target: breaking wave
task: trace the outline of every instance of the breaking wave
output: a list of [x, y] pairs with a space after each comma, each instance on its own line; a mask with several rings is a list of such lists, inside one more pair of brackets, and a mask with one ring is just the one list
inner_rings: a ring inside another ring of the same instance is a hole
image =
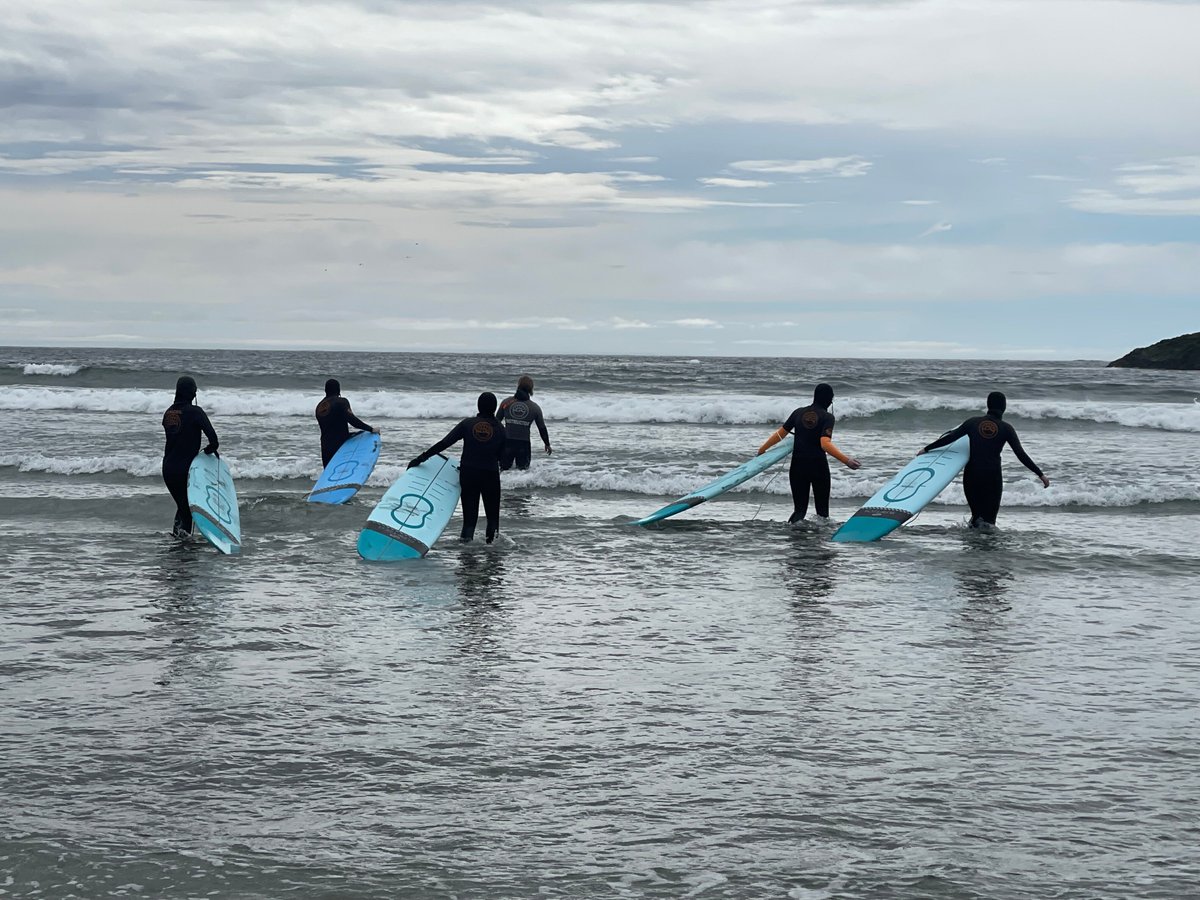
[[[534, 470], [504, 474], [504, 489], [636, 494], [667, 501], [683, 496], [711, 480], [718, 473], [682, 463], [639, 471], [547, 463]], [[1006, 506], [1051, 508], [1096, 507], [1120, 508], [1178, 502], [1200, 502], [1200, 484], [1188, 482], [1152, 482], [1089, 485], [1059, 479], [1046, 491], [1037, 481], [1018, 470], [1015, 479], [1006, 483], [1004, 502]], [[161, 457], [136, 454], [76, 457], [0, 454], [0, 469], [13, 469], [26, 473], [66, 476], [118, 475], [139, 479], [160, 477]], [[222, 454], [235, 478], [244, 482], [292, 482], [285, 487], [300, 493], [312, 484], [321, 470], [318, 462], [308, 457], [244, 458]], [[888, 478], [861, 478], [835, 469], [832, 494], [835, 499], [862, 501], [884, 485]], [[777, 467], [736, 488], [729, 493], [786, 496], [790, 490], [785, 467]], [[378, 465], [368, 482], [369, 489], [384, 490], [404, 473], [403, 463]], [[934, 505], [965, 505], [960, 483], [948, 487]]]
[[11, 363], [10, 368], [20, 369], [25, 376], [72, 376], [85, 369], [84, 365], [36, 363]]
[[[554, 423], [768, 425], [782, 422], [795, 407], [792, 399], [759, 395], [697, 394], [632, 395], [617, 393], [556, 394], [543, 403], [548, 420]], [[1077, 421], [1200, 434], [1200, 403], [1124, 403], [1062, 400], [1011, 402], [1010, 414], [1024, 419]], [[67, 410], [158, 415], [171, 403], [172, 393], [134, 389], [0, 386], [0, 410]], [[353, 394], [354, 411], [365, 420], [446, 420], [468, 415], [475, 409], [476, 394], [461, 392], [404, 393], [375, 391]], [[279, 417], [311, 417], [320, 396], [293, 391], [217, 389], [200, 393], [201, 404], [212, 416], [249, 415]], [[838, 399], [833, 410], [844, 421], [946, 410], [958, 418], [981, 412], [976, 399], [945, 396], [900, 398], [875, 395]]]

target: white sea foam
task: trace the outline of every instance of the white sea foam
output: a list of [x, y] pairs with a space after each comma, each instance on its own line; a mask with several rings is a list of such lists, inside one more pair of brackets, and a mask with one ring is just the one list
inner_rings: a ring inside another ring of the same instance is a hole
[[[794, 408], [793, 400], [759, 395], [704, 394], [647, 394], [583, 393], [555, 395], [543, 404], [548, 419], [554, 423], [767, 425], [782, 422]], [[1200, 433], [1200, 403], [1106, 403], [1066, 400], [1015, 402], [1010, 405], [1012, 415], [1031, 419], [1079, 421], [1168, 431]], [[0, 388], [0, 410], [71, 410], [159, 415], [171, 402], [172, 392], [135, 389], [4, 386]], [[364, 420], [445, 420], [467, 415], [474, 409], [476, 394], [456, 392], [365, 392], [352, 396], [355, 412]], [[271, 417], [312, 417], [319, 395], [294, 391], [217, 389], [200, 392], [199, 403], [212, 415], [263, 415]], [[861, 420], [880, 415], [944, 410], [954, 413], [950, 420], [979, 412], [978, 403], [968, 398], [941, 396], [905, 398], [862, 396], [838, 401], [834, 409], [839, 418]]]
[[[504, 473], [503, 483], [506, 490], [548, 490], [586, 493], [615, 492], [644, 495], [664, 501], [683, 496], [711, 480], [717, 473], [682, 463], [635, 472], [600, 467], [547, 464], [528, 471]], [[1005, 506], [1050, 508], [1089, 507], [1120, 508], [1171, 502], [1200, 502], [1200, 484], [1189, 482], [1146, 482], [1094, 485], [1057, 480], [1047, 491], [1033, 478], [1022, 475], [1006, 484], [1004, 502]], [[0, 455], [0, 468], [11, 467], [23, 472], [71, 476], [119, 474], [136, 478], [158, 478], [161, 466], [161, 457], [137, 454], [67, 457], [10, 454]], [[222, 454], [236, 480], [251, 481], [298, 482], [288, 487], [299, 491], [316, 479], [321, 467], [311, 458], [279, 457], [242, 459]], [[886, 478], [866, 478], [835, 470], [832, 493], [835, 499], [862, 502], [886, 482]], [[731, 494], [788, 496], [790, 490], [786, 467], [769, 471], [733, 490]], [[370, 488], [384, 489], [405, 472], [403, 464], [378, 465], [368, 482]], [[961, 484], [955, 482], [935, 502], [936, 506], [965, 506]]]
[[19, 363], [10, 365], [11, 368], [20, 368], [25, 376], [39, 375], [44, 376], [73, 376], [87, 367], [81, 365], [34, 363]]

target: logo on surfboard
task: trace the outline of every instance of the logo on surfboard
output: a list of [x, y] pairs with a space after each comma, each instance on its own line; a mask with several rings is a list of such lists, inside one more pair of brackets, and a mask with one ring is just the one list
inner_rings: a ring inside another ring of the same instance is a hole
[[329, 481], [346, 481], [350, 480], [360, 464], [357, 460], [347, 460], [340, 463], [329, 475]]
[[[412, 494], [404, 494], [399, 499], [397, 506], [390, 511], [390, 516], [399, 526], [417, 529], [424, 528], [428, 517], [435, 512], [435, 508], [431, 501], [424, 496]], [[419, 517], [418, 521], [414, 521], [414, 517]]]
[[933, 469], [927, 468], [919, 468], [905, 473], [904, 477], [895, 485], [889, 488], [881, 497], [889, 503], [898, 503], [906, 501], [915, 496], [920, 489], [934, 477], [935, 473]]
[[231, 505], [228, 499], [220, 490], [220, 486], [211, 484], [206, 487], [206, 504], [209, 510], [223, 523], [227, 525], [232, 524]]

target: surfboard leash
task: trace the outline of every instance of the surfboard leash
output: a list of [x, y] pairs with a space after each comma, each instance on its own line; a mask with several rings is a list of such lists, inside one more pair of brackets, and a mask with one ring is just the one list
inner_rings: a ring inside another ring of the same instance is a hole
[[781, 469], [774, 474], [764, 487], [764, 498], [760, 503], [750, 521], [752, 522], [756, 520], [758, 515], [765, 503], [765, 496], [774, 482], [784, 470]]

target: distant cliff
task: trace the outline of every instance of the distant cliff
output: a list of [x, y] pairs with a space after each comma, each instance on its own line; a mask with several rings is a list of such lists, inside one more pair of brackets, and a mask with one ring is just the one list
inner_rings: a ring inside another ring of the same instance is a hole
[[1200, 332], [1198, 332], [1160, 341], [1150, 346], [1136, 349], [1119, 359], [1108, 364], [1111, 367], [1181, 370], [1200, 370]]

